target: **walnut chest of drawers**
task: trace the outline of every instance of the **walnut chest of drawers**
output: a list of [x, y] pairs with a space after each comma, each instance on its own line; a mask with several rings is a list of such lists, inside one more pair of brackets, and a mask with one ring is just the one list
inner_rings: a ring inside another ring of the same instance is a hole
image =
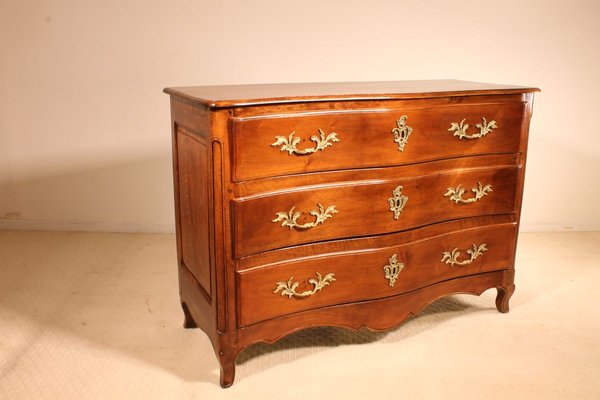
[[184, 327], [200, 327], [210, 338], [221, 367], [221, 386], [233, 384], [236, 355], [247, 346], [260, 341], [273, 342], [298, 329], [321, 325], [382, 330], [394, 327], [436, 299], [454, 293], [480, 294], [490, 288], [497, 288], [496, 308], [505, 313], [514, 288], [514, 262], [524, 177], [528, 131], [535, 88], [444, 80], [428, 81], [213, 86], [164, 89], [171, 99], [177, 249], [181, 301], [185, 317]]

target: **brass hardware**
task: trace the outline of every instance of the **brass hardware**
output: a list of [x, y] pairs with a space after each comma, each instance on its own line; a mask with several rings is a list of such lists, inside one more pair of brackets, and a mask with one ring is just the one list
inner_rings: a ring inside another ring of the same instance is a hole
[[333, 214], [338, 213], [335, 205], [330, 205], [325, 209], [319, 202], [318, 204], [319, 210], [313, 210], [308, 213], [316, 218], [315, 221], [302, 224], [297, 224], [297, 219], [301, 216], [302, 212], [294, 212], [295, 207], [292, 207], [288, 213], [284, 212], [276, 212], [276, 218], [271, 221], [273, 222], [279, 222], [283, 221], [281, 225], [283, 227], [289, 227], [290, 231], [292, 228], [303, 229], [312, 228], [323, 223], [327, 219], [332, 218]]
[[488, 250], [485, 243], [478, 246], [474, 244], [472, 248], [465, 251], [470, 255], [470, 259], [462, 261], [458, 261], [458, 257], [460, 256], [460, 252], [456, 247], [450, 252], [444, 250], [443, 255], [441, 262], [445, 262], [445, 264], [449, 264], [453, 266], [457, 265], [462, 266], [470, 264], [478, 257]]
[[292, 283], [294, 277], [292, 275], [287, 282], [278, 282], [276, 289], [272, 292], [276, 294], [281, 290], [281, 296], [286, 296], [290, 299], [294, 296], [302, 298], [303, 297], [307, 297], [312, 295], [319, 291], [326, 286], [330, 286], [331, 282], [337, 281], [336, 280], [333, 273], [329, 273], [322, 277], [320, 273], [316, 271], [317, 279], [312, 278], [307, 281], [315, 287], [311, 290], [305, 291], [301, 293], [297, 293], [295, 289], [299, 286], [299, 282]]
[[389, 259], [389, 265], [385, 265], [383, 268], [385, 273], [385, 279], [389, 279], [389, 287], [393, 287], [396, 281], [399, 274], [405, 267], [403, 263], [398, 263], [397, 254], [393, 254]]
[[489, 184], [484, 186], [478, 181], [478, 186], [471, 189], [471, 191], [475, 193], [475, 197], [467, 199], [463, 199], [462, 197], [466, 190], [459, 185], [455, 188], [448, 188], [446, 194], [443, 195], [446, 197], [450, 197], [449, 200], [455, 202], [456, 204], [460, 202], [463, 203], [472, 203], [479, 200], [490, 192], [492, 192], [492, 186]]
[[469, 124], [465, 124], [465, 118], [460, 123], [452, 122], [450, 127], [447, 131], [454, 132], [454, 136], [458, 136], [460, 140], [464, 138], [469, 139], [475, 139], [483, 137], [490, 133], [493, 129], [498, 128], [496, 121], [492, 120], [488, 122], [485, 117], [482, 117], [482, 123], [478, 123], [474, 126], [479, 129], [479, 133], [476, 133], [472, 135], [467, 134], [467, 129], [469, 128]]
[[398, 144], [398, 150], [403, 153], [404, 148], [407, 143], [408, 139], [412, 132], [413, 128], [405, 124], [408, 117], [405, 115], [403, 115], [396, 121], [397, 127], [391, 130], [394, 135], [394, 142]]
[[287, 151], [289, 155], [295, 154], [298, 155], [304, 155], [314, 153], [320, 150], [322, 151], [326, 148], [333, 145], [334, 142], [339, 142], [340, 140], [334, 131], [326, 136], [322, 129], [318, 129], [320, 136], [314, 135], [309, 139], [317, 144], [314, 148], [308, 148], [300, 151], [297, 147], [301, 140], [300, 138], [294, 136], [295, 132], [291, 133], [288, 138], [281, 136], [275, 136], [276, 141], [270, 145], [275, 147], [281, 145], [280, 151]]
[[408, 200], [408, 197], [402, 194], [403, 186], [397, 186], [393, 191], [393, 196], [395, 197], [388, 198], [388, 202], [390, 207], [390, 211], [394, 212], [394, 219], [398, 220], [398, 219], [404, 208]]

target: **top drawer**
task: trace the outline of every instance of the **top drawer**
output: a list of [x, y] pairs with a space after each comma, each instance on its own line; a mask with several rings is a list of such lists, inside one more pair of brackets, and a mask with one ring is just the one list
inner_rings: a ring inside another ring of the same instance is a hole
[[508, 153], [517, 152], [519, 148], [521, 125], [524, 112], [524, 104], [519, 102], [509, 103], [490, 103], [447, 105], [428, 108], [400, 109], [334, 110], [231, 118], [231, 127], [234, 158], [233, 174], [235, 182], [273, 176], [332, 170], [408, 164], [418, 162], [469, 155]]

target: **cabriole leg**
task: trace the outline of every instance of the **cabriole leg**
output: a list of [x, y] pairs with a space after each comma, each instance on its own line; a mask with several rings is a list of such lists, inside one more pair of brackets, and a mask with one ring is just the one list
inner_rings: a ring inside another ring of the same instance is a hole
[[182, 302], [181, 304], [184, 314], [184, 321], [183, 326], [186, 330], [187, 329], [197, 328], [197, 324], [194, 321], [192, 317], [186, 304], [186, 303]]
[[498, 287], [497, 290], [498, 291], [496, 299], [496, 306], [499, 312], [504, 313], [509, 313], [509, 301], [514, 292], [515, 288], [515, 284], [510, 284], [505, 287]]
[[219, 358], [220, 368], [220, 384], [222, 388], [228, 388], [233, 384], [235, 376], [235, 355], [226, 354], [222, 354]]

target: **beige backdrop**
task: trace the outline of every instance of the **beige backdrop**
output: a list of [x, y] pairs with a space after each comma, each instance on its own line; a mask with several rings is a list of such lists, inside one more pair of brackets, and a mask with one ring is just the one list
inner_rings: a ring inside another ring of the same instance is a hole
[[0, 227], [132, 231], [173, 231], [173, 218], [168, 97], [160, 92], [166, 86], [281, 82], [426, 79], [451, 78], [542, 87], [543, 92], [536, 97], [531, 135], [522, 226], [524, 230], [557, 229], [600, 229], [600, 178], [600, 128], [595, 118], [600, 111], [599, 1], [464, 1], [344, 1], [150, 0], [0, 0]]

